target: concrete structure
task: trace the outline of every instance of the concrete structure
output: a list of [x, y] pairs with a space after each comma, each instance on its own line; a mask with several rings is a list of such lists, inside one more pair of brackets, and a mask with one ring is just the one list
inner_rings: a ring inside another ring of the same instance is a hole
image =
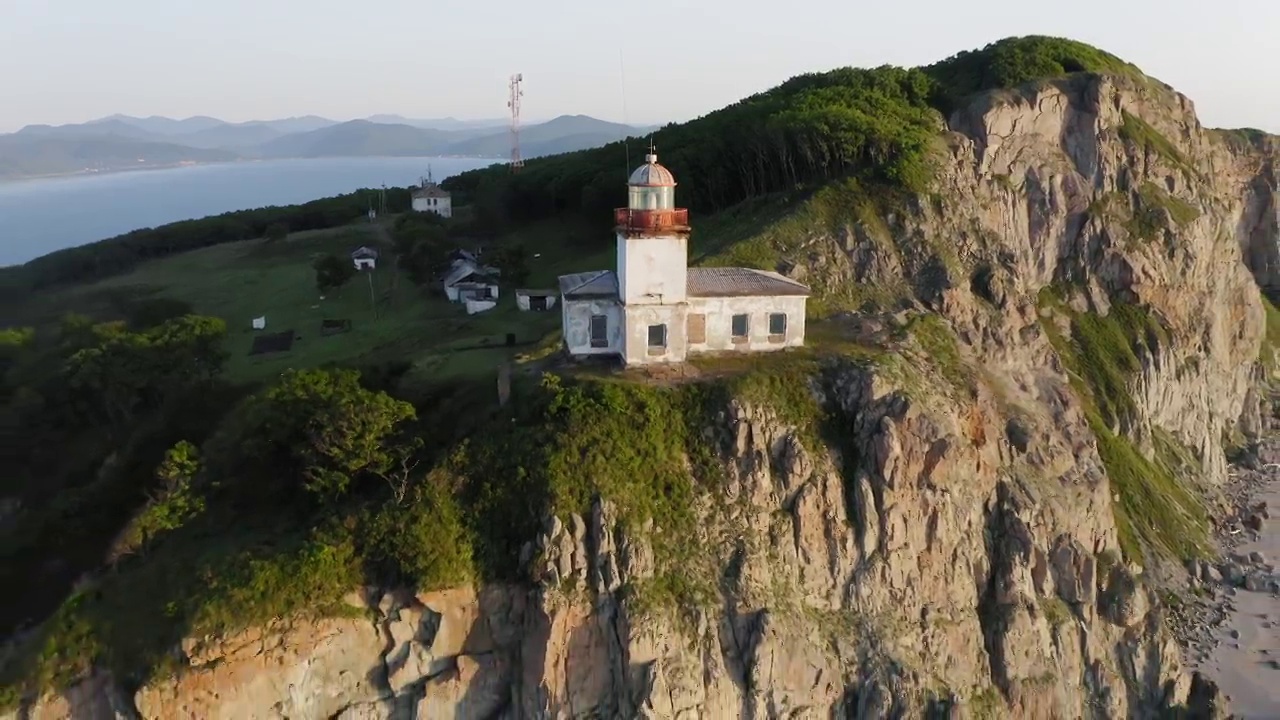
[[558, 291], [550, 289], [516, 289], [515, 294], [518, 308], [523, 311], [542, 311], [549, 310], [555, 307], [558, 297]]
[[615, 271], [591, 271], [559, 277], [563, 332], [567, 349], [574, 356], [617, 355], [628, 365], [684, 361], [689, 353], [767, 351], [803, 345], [808, 287], [773, 271], [736, 267], [687, 268], [688, 211], [674, 206], [674, 178], [652, 151], [629, 179], [628, 207], [615, 210], [617, 262]]
[[351, 253], [351, 257], [355, 266], [356, 270], [371, 269], [375, 269], [378, 256], [378, 250], [366, 246], [362, 246]]
[[464, 302], [468, 300], [496, 300], [499, 295], [498, 279], [500, 274], [497, 268], [479, 265], [473, 261], [465, 259], [455, 259], [442, 279], [443, 288], [448, 300], [456, 302]]
[[429, 169], [428, 177], [421, 180], [420, 186], [411, 190], [411, 209], [416, 212], [432, 212], [445, 218], [452, 218], [451, 195], [432, 180]]

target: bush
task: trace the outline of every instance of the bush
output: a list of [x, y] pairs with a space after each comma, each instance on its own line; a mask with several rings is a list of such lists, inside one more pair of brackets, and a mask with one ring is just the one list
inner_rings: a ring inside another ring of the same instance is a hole
[[430, 477], [413, 485], [404, 503], [387, 503], [370, 514], [361, 525], [361, 539], [369, 554], [380, 567], [380, 575], [387, 580], [411, 585], [420, 590], [429, 590], [459, 585], [473, 576], [471, 541], [459, 506], [450, 489], [437, 477]]
[[417, 442], [396, 436], [400, 424], [415, 417], [414, 407], [380, 392], [372, 392], [361, 386], [358, 371], [340, 369], [286, 370], [278, 383], [251, 399], [217, 443], [218, 449], [210, 454], [227, 456], [221, 474], [232, 478], [245, 471], [244, 481], [257, 483], [259, 478], [275, 478], [276, 488], [285, 496], [294, 496], [291, 478], [301, 478], [301, 489], [323, 500], [332, 500], [344, 494], [361, 478], [381, 478], [403, 493]]

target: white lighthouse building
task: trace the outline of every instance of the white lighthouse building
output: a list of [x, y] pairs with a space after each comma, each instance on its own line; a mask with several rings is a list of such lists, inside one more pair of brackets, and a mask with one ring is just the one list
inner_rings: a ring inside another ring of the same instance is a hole
[[617, 269], [576, 273], [559, 277], [564, 341], [571, 356], [617, 355], [628, 365], [684, 361], [689, 353], [720, 351], [758, 352], [803, 345], [808, 287], [776, 272], [740, 267], [688, 268], [688, 209], [675, 207], [675, 179], [650, 150], [645, 163], [630, 175], [628, 207], [615, 210]]

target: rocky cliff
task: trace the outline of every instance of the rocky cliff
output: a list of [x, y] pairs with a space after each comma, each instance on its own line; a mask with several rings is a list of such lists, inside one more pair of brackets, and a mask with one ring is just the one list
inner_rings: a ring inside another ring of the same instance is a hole
[[[551, 516], [520, 557], [526, 583], [482, 585], [429, 593], [367, 588], [352, 593], [353, 617], [287, 620], [233, 637], [190, 639], [178, 653], [185, 666], [177, 675], [126, 689], [102, 673], [21, 711], [29, 717], [422, 718], [1120, 717], [1212, 708], [1213, 688], [1183, 672], [1155, 588], [1188, 557], [1212, 552], [1207, 531], [1216, 486], [1225, 477], [1224, 442], [1258, 432], [1264, 307], [1258, 287], [1277, 287], [1273, 147], [1200, 128], [1189, 100], [1152, 81], [1089, 75], [981, 97], [952, 113], [937, 152], [940, 169], [933, 193], [859, 212], [777, 249], [789, 268], [827, 296], [866, 302], [862, 312], [817, 325], [830, 349], [809, 375], [814, 412], [804, 423], [760, 397], [730, 399], [709, 412], [699, 429], [718, 469], [693, 500], [694, 528], [677, 555], [662, 538], [668, 518], [622, 513], [612, 497], [597, 498], [589, 513]], [[696, 589], [667, 593], [675, 563]]]

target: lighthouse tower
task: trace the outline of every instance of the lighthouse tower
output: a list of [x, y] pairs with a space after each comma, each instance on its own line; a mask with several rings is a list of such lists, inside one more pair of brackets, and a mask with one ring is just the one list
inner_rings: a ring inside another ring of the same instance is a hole
[[687, 209], [675, 207], [675, 178], [659, 161], [652, 145], [644, 163], [631, 174], [628, 183], [628, 206], [615, 210], [618, 293], [625, 317], [624, 356], [628, 361], [653, 362], [684, 360], [686, 346], [685, 319], [687, 308], [688, 241], [689, 233]]

